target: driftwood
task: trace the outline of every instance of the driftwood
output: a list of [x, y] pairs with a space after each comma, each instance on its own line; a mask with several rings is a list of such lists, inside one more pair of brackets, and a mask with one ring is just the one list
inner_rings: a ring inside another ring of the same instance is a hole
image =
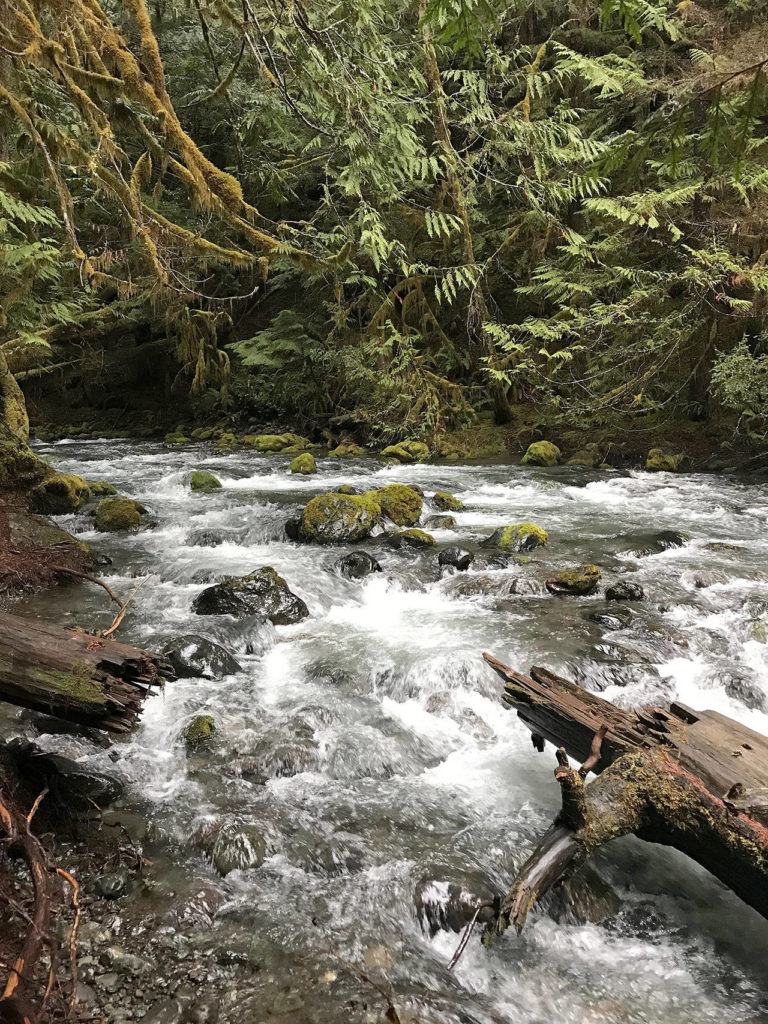
[[[498, 911], [495, 928], [499, 934], [511, 924], [520, 933], [532, 904], [609, 840], [632, 832], [645, 840], [674, 847], [696, 860], [757, 911], [768, 919], [768, 738], [716, 712], [693, 710], [677, 702], [669, 708], [644, 707], [628, 712], [541, 667], [524, 676], [486, 653], [483, 657], [505, 682], [504, 700], [531, 730], [534, 746], [542, 751], [545, 739], [557, 745], [556, 778], [561, 788], [562, 809], [522, 869]], [[584, 779], [591, 770], [599, 777], [585, 787]], [[569, 765], [568, 756], [581, 763], [579, 771]]]
[[34, 620], [0, 612], [0, 700], [85, 725], [120, 733], [129, 731], [137, 722], [143, 701], [153, 687], [174, 676], [168, 661], [159, 655], [103, 637], [99, 637]]

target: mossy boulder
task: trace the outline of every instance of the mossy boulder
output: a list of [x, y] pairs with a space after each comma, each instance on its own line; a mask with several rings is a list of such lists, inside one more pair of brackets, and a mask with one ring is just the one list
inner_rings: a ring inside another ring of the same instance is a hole
[[336, 493], [317, 496], [306, 505], [301, 516], [299, 528], [299, 536], [302, 541], [327, 544], [353, 542], [366, 539], [381, 522], [382, 508], [374, 492], [361, 495], [348, 495]]
[[430, 534], [418, 529], [409, 529], [396, 534], [389, 538], [389, 544], [393, 547], [399, 549], [404, 547], [409, 548], [422, 548], [436, 545], [435, 539]]
[[104, 498], [98, 503], [93, 511], [96, 529], [102, 532], [114, 532], [138, 530], [143, 524], [143, 514], [145, 509], [138, 501], [122, 496]]
[[342, 484], [336, 489], [336, 493], [350, 495], [356, 495], [360, 493], [359, 489], [358, 489], [351, 485], [347, 484]]
[[226, 452], [232, 451], [238, 447], [239, 443], [237, 438], [232, 432], [225, 432], [218, 435], [216, 446], [218, 450]]
[[681, 467], [686, 458], [685, 453], [679, 453], [675, 454], [666, 452], [663, 449], [655, 448], [649, 451], [646, 461], [645, 468], [648, 472], [677, 472]]
[[317, 468], [314, 456], [307, 451], [295, 457], [290, 463], [289, 471], [294, 474], [298, 474], [309, 475], [317, 473]]
[[365, 448], [353, 443], [341, 444], [329, 452], [329, 457], [336, 458], [353, 458], [365, 456], [367, 452]]
[[186, 726], [183, 733], [184, 740], [188, 751], [192, 752], [200, 749], [210, 744], [216, 731], [216, 721], [211, 715], [197, 715]]
[[117, 489], [111, 484], [105, 481], [88, 481], [88, 484], [92, 497], [103, 497], [117, 495], [118, 493]]
[[203, 590], [193, 603], [193, 611], [199, 615], [224, 614], [240, 617], [251, 615], [263, 615], [276, 625], [287, 625], [297, 623], [308, 617], [309, 612], [305, 602], [291, 591], [286, 581], [269, 565], [241, 577], [229, 577]]
[[31, 498], [32, 508], [37, 512], [56, 515], [69, 513], [76, 511], [89, 501], [91, 494], [89, 486], [83, 478], [74, 474], [54, 473], [32, 490]]
[[547, 531], [533, 523], [523, 523], [497, 528], [483, 543], [483, 547], [490, 547], [505, 551], [518, 552], [532, 550], [538, 547], [548, 546], [548, 536]]
[[204, 470], [194, 470], [185, 476], [184, 481], [192, 491], [202, 493], [209, 493], [215, 490], [222, 488], [222, 484], [214, 474]]
[[190, 438], [183, 434], [183, 432], [177, 430], [166, 434], [164, 440], [166, 444], [182, 444], [190, 442]]
[[406, 450], [399, 445], [390, 445], [383, 449], [379, 454], [384, 458], [392, 459], [403, 464], [409, 464], [416, 461], [414, 457], [409, 454]]
[[591, 444], [576, 452], [568, 461], [568, 465], [587, 468], [597, 468], [603, 464], [603, 459], [597, 444]]
[[191, 436], [195, 440], [207, 441], [212, 439], [215, 434], [215, 428], [211, 427], [198, 427], [193, 430]]
[[457, 524], [454, 516], [447, 514], [441, 514], [439, 515], [433, 515], [427, 518], [424, 525], [430, 529], [454, 529]]
[[546, 441], [539, 441], [531, 444], [527, 450], [521, 461], [523, 465], [531, 465], [547, 467], [557, 465], [561, 457], [560, 449], [553, 443]]
[[578, 568], [564, 570], [546, 582], [547, 589], [552, 593], [559, 595], [565, 595], [582, 596], [594, 593], [597, 589], [601, 576], [600, 569], [594, 564], [585, 564]]
[[462, 511], [466, 508], [463, 503], [448, 492], [439, 491], [434, 494], [433, 500], [438, 509], [447, 512]]
[[394, 445], [390, 445], [381, 451], [381, 456], [385, 458], [391, 458], [403, 464], [408, 464], [426, 461], [430, 456], [430, 452], [428, 446], [422, 442], [416, 441], [405, 441]]
[[242, 440], [243, 444], [265, 453], [278, 453], [292, 449], [300, 452], [311, 444], [307, 438], [291, 433], [276, 435], [267, 434], [255, 435], [245, 435]]
[[423, 505], [421, 496], [409, 486], [400, 484], [393, 484], [369, 493], [379, 504], [383, 513], [396, 525], [409, 527], [417, 523], [422, 513]]

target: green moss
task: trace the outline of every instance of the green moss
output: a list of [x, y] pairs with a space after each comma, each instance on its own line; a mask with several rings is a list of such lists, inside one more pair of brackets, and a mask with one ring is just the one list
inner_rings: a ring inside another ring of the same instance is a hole
[[[222, 451], [231, 451], [238, 447], [239, 442], [236, 436], [233, 433], [225, 432], [218, 435], [217, 448]], [[242, 439], [245, 443], [245, 438]]]
[[106, 697], [96, 682], [92, 679], [93, 665], [88, 659], [73, 664], [71, 672], [67, 672], [38, 668], [30, 668], [27, 674], [32, 681], [53, 689], [58, 693], [75, 701], [99, 705], [105, 705]]
[[33, 453], [26, 444], [18, 440], [0, 440], [0, 491], [8, 490], [25, 489], [33, 486], [52, 474], [54, 470]]
[[440, 491], [435, 493], [433, 499], [438, 509], [449, 512], [456, 511], [463, 511], [466, 505], [447, 492]]
[[552, 579], [547, 581], [547, 585], [550, 590], [556, 593], [579, 595], [585, 595], [593, 593], [597, 588], [601, 575], [600, 569], [595, 564], [586, 564], [578, 568], [563, 570]]
[[164, 439], [166, 444], [179, 444], [188, 443], [190, 439], [181, 432], [179, 430], [166, 434]]
[[357, 494], [357, 490], [351, 485], [347, 484], [342, 484], [336, 489], [336, 493], [349, 495], [353, 495]]
[[214, 735], [216, 730], [216, 723], [214, 718], [209, 715], [196, 715], [188, 724], [184, 730], [183, 736], [188, 750], [191, 751], [198, 749], [210, 742]]
[[306, 505], [301, 516], [299, 532], [301, 538], [306, 541], [322, 543], [332, 543], [362, 540], [369, 536], [374, 528], [380, 521], [382, 513], [381, 505], [375, 496], [375, 492], [362, 495], [348, 495], [335, 493], [317, 496]]
[[184, 478], [184, 482], [189, 486], [192, 491], [206, 493], [222, 488], [222, 484], [215, 475], [207, 471], [194, 470]]
[[409, 441], [401, 442], [399, 447], [410, 455], [414, 461], [423, 462], [429, 459], [430, 455], [429, 447], [422, 441]]
[[64, 514], [76, 511], [90, 499], [91, 493], [89, 486], [83, 478], [74, 474], [66, 474], [54, 473], [37, 486], [33, 491], [31, 496], [33, 509], [38, 512], [55, 515]]
[[390, 458], [402, 464], [409, 464], [415, 462], [415, 459], [406, 449], [399, 445], [390, 445], [383, 449], [379, 454], [384, 458]]
[[139, 503], [126, 497], [119, 496], [104, 498], [98, 503], [93, 512], [96, 529], [102, 532], [112, 532], [138, 529], [143, 523], [142, 515], [143, 509]]
[[423, 504], [421, 496], [405, 484], [393, 484], [368, 493], [378, 501], [384, 514], [395, 524], [401, 526], [411, 526], [418, 522], [422, 512]]
[[215, 428], [211, 427], [198, 427], [193, 430], [191, 435], [192, 439], [204, 441], [211, 440], [214, 436], [215, 432]]
[[531, 444], [527, 450], [521, 461], [523, 465], [532, 465], [549, 467], [555, 465], [559, 462], [561, 455], [560, 449], [552, 443], [547, 441], [539, 441]]
[[680, 453], [676, 454], [666, 453], [660, 448], [654, 448], [649, 451], [646, 461], [645, 467], [647, 471], [654, 472], [677, 472], [686, 457], [684, 453]]
[[436, 543], [434, 537], [427, 532], [417, 529], [409, 529], [399, 533], [394, 536], [393, 540], [397, 546], [420, 547], [432, 546]]
[[305, 452], [295, 457], [290, 463], [289, 471], [294, 474], [298, 474], [309, 475], [317, 473], [317, 468], [315, 460], [312, 454]]
[[533, 523], [522, 523], [499, 528], [485, 541], [483, 546], [518, 552], [545, 546], [549, 543], [547, 531]]
[[336, 458], [350, 458], [361, 457], [367, 454], [366, 449], [356, 444], [350, 443], [346, 444], [341, 444], [329, 452], [329, 457]]
[[102, 497], [106, 496], [117, 495], [117, 489], [111, 484], [105, 481], [88, 481], [88, 484], [92, 497]]
[[264, 434], [260, 435], [247, 435], [243, 437], [243, 443], [261, 452], [268, 453], [276, 453], [283, 452], [289, 449], [302, 450], [310, 446], [310, 442], [307, 438], [291, 433], [287, 433], [279, 435]]
[[591, 444], [576, 452], [568, 461], [568, 465], [578, 466], [588, 468], [596, 468], [602, 466], [602, 458], [597, 444]]

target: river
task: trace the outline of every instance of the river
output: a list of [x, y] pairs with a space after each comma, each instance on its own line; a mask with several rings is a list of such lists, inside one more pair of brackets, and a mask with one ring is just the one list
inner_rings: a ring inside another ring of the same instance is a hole
[[[628, 838], [601, 850], [593, 865], [622, 901], [616, 913], [596, 924], [536, 909], [520, 939], [508, 934], [487, 951], [476, 934], [453, 973], [445, 970], [459, 935], [428, 929], [416, 900], [445, 901], [452, 883], [472, 894], [503, 890], [559, 807], [552, 746], [536, 754], [528, 732], [500, 702], [500, 682], [480, 658], [484, 649], [523, 671], [538, 663], [580, 681], [623, 705], [680, 700], [695, 707], [716, 709], [768, 733], [768, 485], [737, 478], [478, 465], [387, 466], [375, 460], [319, 460], [316, 477], [289, 476], [286, 457], [121, 441], [65, 442], [37, 447], [61, 469], [110, 482], [147, 506], [152, 527], [133, 535], [98, 535], [85, 513], [59, 520], [112, 560], [102, 577], [124, 596], [145, 576], [118, 637], [151, 648], [182, 632], [215, 635], [236, 655], [242, 670], [220, 679], [178, 679], [149, 700], [137, 733], [106, 751], [83, 737], [41, 733], [36, 741], [121, 778], [126, 787], [119, 812], [145, 823], [144, 851], [153, 864], [130, 904], [162, 921], [167, 907], [187, 906], [165, 930], [196, 950], [253, 963], [212, 1019], [234, 1021], [359, 1022], [383, 1020], [386, 1002], [346, 961], [391, 991], [402, 1021], [474, 1024], [541, 1022], [639, 1024], [768, 1020], [768, 924], [702, 870], [678, 854]], [[532, 520], [549, 531], [549, 545], [520, 566], [439, 573], [436, 550], [407, 551], [368, 541], [385, 571], [356, 582], [330, 571], [341, 550], [286, 541], [282, 524], [312, 496], [346, 483], [368, 490], [394, 481], [450, 492], [467, 504], [454, 529], [433, 531], [439, 547], [457, 543], [472, 550], [498, 525]], [[249, 620], [209, 619], [191, 614], [192, 599], [217, 575], [242, 573], [272, 565], [309, 607], [310, 616], [296, 625], [254, 629]], [[612, 630], [589, 616], [610, 609], [602, 597], [555, 598], [542, 585], [554, 570], [583, 562], [598, 563], [605, 584], [624, 577], [641, 583], [646, 593], [626, 626]], [[70, 624], [104, 628], [113, 615], [100, 588], [80, 584], [37, 596], [21, 610]], [[180, 734], [193, 715], [213, 715], [218, 727], [213, 748], [188, 755]], [[206, 468], [221, 478], [222, 490], [194, 495], [182, 480], [191, 468]], [[224, 877], [212, 864], [210, 835], [226, 835], [230, 870]], [[684, 531], [689, 542], [659, 550], [660, 531]], [[200, 546], [200, 530], [219, 534], [217, 546]], [[225, 984], [217, 974], [205, 990]]]

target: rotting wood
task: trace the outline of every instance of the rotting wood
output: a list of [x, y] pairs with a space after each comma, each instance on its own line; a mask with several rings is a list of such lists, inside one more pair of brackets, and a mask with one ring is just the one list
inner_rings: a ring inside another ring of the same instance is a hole
[[[534, 901], [579, 867], [604, 843], [630, 832], [647, 841], [676, 847], [706, 868], [758, 912], [768, 919], [768, 738], [714, 711], [696, 711], [676, 702], [668, 709], [648, 706], [628, 711], [543, 668], [533, 668], [527, 677], [486, 653], [484, 659], [505, 681], [504, 699], [532, 732], [535, 746], [541, 737], [557, 745], [556, 778], [561, 788], [562, 809], [521, 870], [500, 907], [492, 930], [500, 934], [511, 925], [520, 933]], [[591, 770], [599, 776], [586, 787], [583, 780]], [[583, 764], [578, 771], [570, 766], [568, 756]]]
[[138, 721], [143, 702], [153, 688], [174, 677], [169, 663], [160, 655], [113, 640], [6, 613], [0, 613], [0, 700], [82, 724], [120, 733], [129, 731]]

